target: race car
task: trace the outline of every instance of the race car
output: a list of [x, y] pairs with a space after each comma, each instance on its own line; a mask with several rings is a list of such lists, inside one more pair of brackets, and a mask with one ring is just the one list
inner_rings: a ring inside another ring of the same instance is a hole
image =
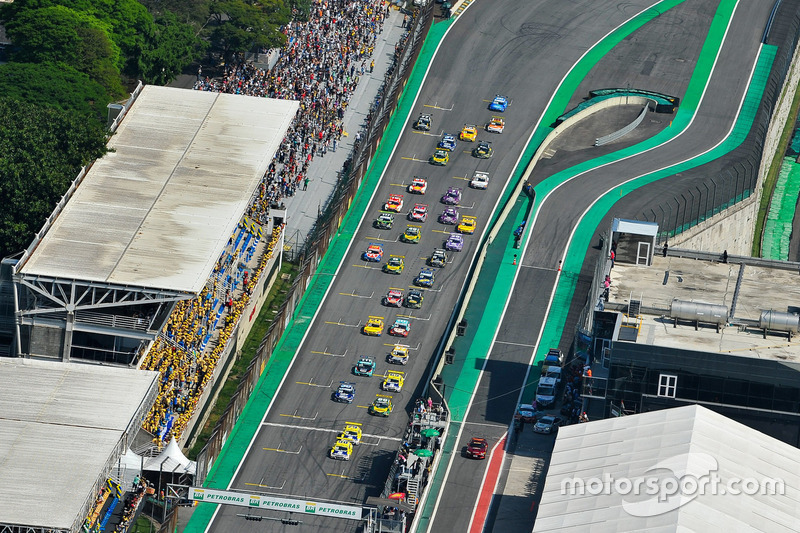
[[449, 251], [461, 251], [463, 247], [463, 236], [457, 233], [451, 233], [448, 238], [445, 244], [445, 249]]
[[422, 131], [430, 131], [432, 122], [432, 118], [430, 114], [421, 113], [418, 118], [413, 125], [414, 129]]
[[378, 262], [382, 261], [384, 253], [383, 246], [377, 243], [370, 243], [366, 251], [362, 255], [362, 259], [368, 262]]
[[442, 138], [437, 145], [437, 148], [450, 152], [455, 150], [457, 144], [455, 136], [449, 133], [445, 133]]
[[507, 97], [502, 95], [497, 94], [493, 99], [489, 105], [489, 110], [493, 111], [504, 112], [507, 108], [509, 104], [509, 101]]
[[392, 307], [401, 307], [404, 299], [403, 294], [400, 290], [394, 289], [390, 289], [385, 297], [383, 301], [384, 305]]
[[374, 358], [365, 356], [361, 356], [353, 368], [353, 374], [358, 376], [362, 376], [371, 377], [375, 371], [376, 365]]
[[433, 154], [430, 160], [432, 164], [440, 166], [445, 166], [449, 161], [449, 152], [445, 151], [446, 150], [437, 149]]
[[409, 347], [405, 345], [397, 344], [389, 354], [387, 360], [389, 363], [394, 364], [406, 365], [409, 360]]
[[415, 194], [420, 194], [424, 195], [427, 190], [427, 179], [415, 176], [412, 181], [408, 188], [408, 192]]
[[419, 227], [415, 226], [407, 226], [406, 231], [401, 235], [400, 240], [407, 243], [419, 243], [421, 236], [421, 231]]
[[438, 221], [443, 224], [453, 225], [459, 223], [459, 213], [456, 208], [451, 206], [444, 209], [444, 211], [439, 215]]
[[409, 220], [420, 222], [424, 222], [427, 220], [428, 212], [428, 205], [416, 203], [411, 211], [409, 212], [408, 217]]
[[360, 423], [350, 422], [346, 422], [343, 432], [338, 435], [337, 440], [342, 441], [351, 442], [354, 446], [360, 444], [362, 437], [362, 431]]
[[403, 195], [391, 194], [385, 205], [385, 210], [394, 212], [398, 213], [402, 210], [403, 204]]
[[389, 396], [381, 395], [377, 395], [376, 399], [372, 403], [369, 408], [369, 413], [378, 416], [388, 417], [392, 412], [393, 408], [392, 398]]
[[413, 282], [417, 285], [421, 287], [432, 287], [434, 283], [435, 279], [435, 271], [431, 270], [432, 269], [423, 268]]
[[490, 142], [486, 141], [479, 141], [477, 146], [473, 149], [472, 154], [475, 157], [482, 159], [487, 159], [491, 157], [493, 153], [493, 149]]
[[464, 141], [473, 142], [475, 141], [477, 136], [478, 130], [477, 126], [470, 124], [465, 124], [461, 131], [459, 136], [460, 140]]
[[401, 274], [404, 269], [404, 261], [402, 256], [390, 256], [389, 260], [386, 263], [383, 268], [384, 272], [395, 274]]
[[490, 121], [486, 126], [486, 129], [488, 132], [501, 134], [504, 130], [505, 120], [501, 117], [492, 117]]
[[471, 458], [478, 459], [485, 459], [488, 448], [488, 443], [485, 438], [481, 438], [473, 437], [468, 444], [466, 450], [466, 456]]
[[386, 377], [381, 385], [381, 389], [388, 392], [401, 392], [404, 384], [404, 372], [394, 371], [387, 371]]
[[489, 178], [487, 172], [475, 171], [469, 185], [471, 188], [478, 189], [486, 190], [488, 188]]
[[471, 216], [464, 216], [458, 226], [458, 231], [463, 234], [473, 234], [476, 228], [477, 222], [475, 217]]
[[370, 316], [366, 324], [363, 328], [363, 334], [370, 336], [381, 336], [384, 325], [383, 317]]
[[462, 196], [462, 189], [459, 187], [449, 187], [446, 193], [441, 197], [441, 202], [447, 205], [457, 205], [460, 203]]
[[341, 460], [350, 460], [353, 450], [353, 445], [351, 442], [343, 440], [337, 440], [337, 441], [330, 450], [329, 455], [332, 459]]
[[417, 290], [410, 290], [405, 300], [405, 304], [407, 308], [418, 309], [422, 307], [423, 297], [422, 293]]
[[441, 268], [445, 267], [447, 262], [447, 255], [445, 250], [439, 249], [435, 249], [434, 251], [428, 260], [428, 264], [431, 266]]
[[401, 319], [397, 318], [389, 330], [389, 334], [395, 336], [407, 337], [410, 331], [410, 321], [406, 319]]
[[394, 221], [394, 217], [392, 213], [386, 212], [382, 212], [373, 223], [373, 226], [378, 229], [391, 229]]
[[341, 381], [339, 386], [333, 394], [333, 400], [342, 403], [352, 403], [355, 397], [355, 388], [354, 384], [349, 382]]

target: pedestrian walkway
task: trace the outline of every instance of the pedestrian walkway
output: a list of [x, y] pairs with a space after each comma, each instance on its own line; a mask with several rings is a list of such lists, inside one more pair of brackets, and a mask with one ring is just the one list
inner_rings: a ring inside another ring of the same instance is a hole
[[392, 9], [385, 20], [383, 30], [376, 43], [373, 54], [374, 68], [372, 73], [365, 72], [351, 98], [344, 115], [343, 124], [344, 133], [335, 151], [330, 150], [322, 157], [318, 156], [314, 158], [309, 166], [308, 174], [309, 182], [307, 190], [298, 190], [294, 196], [283, 199], [287, 213], [285, 236], [287, 246], [294, 248], [300, 247], [334, 191], [341, 169], [353, 150], [356, 135], [366, 124], [366, 118], [384, 81], [385, 75], [393, 62], [395, 46], [406, 31], [402, 26], [404, 15], [400, 12]]

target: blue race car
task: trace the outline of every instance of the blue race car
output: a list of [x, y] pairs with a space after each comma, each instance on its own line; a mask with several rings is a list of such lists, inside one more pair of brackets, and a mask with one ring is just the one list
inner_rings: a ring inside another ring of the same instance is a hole
[[414, 281], [415, 285], [422, 287], [432, 287], [434, 283], [435, 277], [435, 271], [427, 268], [423, 268], [417, 277]]
[[341, 381], [338, 389], [334, 392], [333, 396], [333, 400], [342, 403], [351, 403], [354, 401], [355, 393], [355, 388], [354, 384], [349, 382]]
[[509, 104], [508, 97], [497, 94], [489, 105], [489, 109], [493, 111], [504, 112], [507, 108]]
[[455, 136], [451, 134], [445, 133], [440, 141], [437, 146], [438, 148], [449, 151], [454, 151], [456, 147], [456, 140]]

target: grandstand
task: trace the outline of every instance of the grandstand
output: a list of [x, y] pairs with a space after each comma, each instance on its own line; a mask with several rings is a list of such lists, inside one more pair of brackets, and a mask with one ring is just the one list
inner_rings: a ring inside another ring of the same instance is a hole
[[[256, 275], [242, 266], [258, 256], [257, 250], [276, 245], [261, 238], [275, 232], [244, 217], [259, 191], [265, 173], [299, 106], [295, 101], [147, 86], [133, 103], [108, 145], [112, 151], [81, 173], [30, 246], [13, 265], [14, 311], [16, 316], [13, 355], [69, 360], [78, 359], [126, 365], [137, 365], [155, 342], [166, 348], [202, 354], [217, 329], [222, 330], [241, 313], [241, 303], [232, 301], [233, 294], [246, 292]], [[205, 378], [176, 374], [176, 383]], [[178, 323], [176, 308], [187, 317]], [[161, 359], [147, 366], [156, 369]]]
[[[119, 474], [117, 463], [138, 430], [140, 422], [151, 406], [158, 391], [159, 374], [114, 367], [13, 358], [0, 358], [0, 531], [33, 533], [44, 532], [80, 532], [102, 488], [107, 485], [120, 488], [108, 478]], [[106, 492], [105, 498], [119, 498], [119, 491]]]

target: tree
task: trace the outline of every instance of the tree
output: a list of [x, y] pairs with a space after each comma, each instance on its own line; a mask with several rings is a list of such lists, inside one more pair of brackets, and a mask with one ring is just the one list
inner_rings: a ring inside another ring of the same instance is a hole
[[165, 84], [170, 81], [187, 66], [203, 55], [206, 43], [197, 39], [195, 33], [190, 25], [179, 22], [174, 14], [167, 11], [156, 19], [155, 32], [152, 39], [142, 51], [138, 59], [138, 70], [147, 83]]
[[0, 257], [4, 257], [25, 248], [42, 225], [77, 174], [81, 166], [102, 155], [106, 152], [104, 131], [93, 121], [88, 121], [81, 115], [26, 103], [5, 97], [0, 97], [0, 165], [0, 204], [4, 205], [0, 213]]
[[0, 66], [0, 94], [16, 100], [40, 106], [52, 107], [65, 111], [92, 117], [100, 125], [106, 124], [107, 108], [110, 98], [104, 87], [89, 78], [89, 76], [63, 63], [7, 63]]
[[219, 52], [225, 58], [229, 58], [233, 53], [249, 51], [254, 48], [269, 48], [282, 46], [286, 42], [286, 37], [280, 30], [280, 25], [284, 24], [290, 20], [290, 11], [282, 0], [216, 0], [211, 3], [211, 15], [215, 25], [211, 31], [210, 38], [212, 47]]

